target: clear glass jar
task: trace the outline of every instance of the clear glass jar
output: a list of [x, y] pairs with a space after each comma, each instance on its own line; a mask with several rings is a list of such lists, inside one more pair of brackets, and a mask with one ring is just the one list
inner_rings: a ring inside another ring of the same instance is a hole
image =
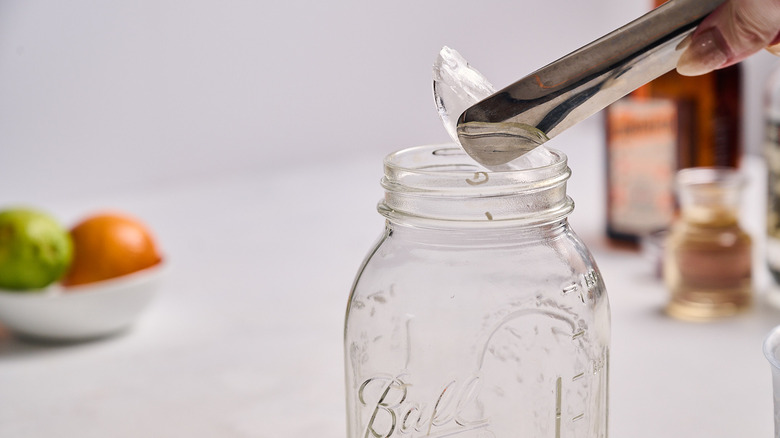
[[375, 438], [459, 435], [463, 437], [582, 437], [607, 437], [607, 390], [610, 324], [609, 304], [602, 278], [587, 248], [568, 225], [567, 216], [574, 206], [565, 189], [570, 173], [565, 155], [553, 150], [554, 164], [527, 170], [487, 172], [456, 147], [426, 146], [401, 151], [386, 157], [382, 183], [386, 193], [377, 210], [387, 218], [385, 230], [358, 272], [348, 304], [345, 328], [346, 394], [349, 438]]
[[750, 236], [741, 229], [738, 220], [738, 211], [744, 179], [737, 170], [729, 168], [691, 168], [678, 171], [676, 185], [682, 216], [673, 226], [667, 240], [664, 275], [666, 284], [671, 293], [671, 299], [666, 309], [668, 314], [679, 319], [692, 320], [707, 320], [733, 315], [748, 308], [752, 299], [752, 242]]

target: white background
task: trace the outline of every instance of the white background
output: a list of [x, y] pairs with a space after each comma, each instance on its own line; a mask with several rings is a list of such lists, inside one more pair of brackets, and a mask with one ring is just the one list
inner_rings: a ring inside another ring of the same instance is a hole
[[[143, 218], [154, 229], [171, 265], [164, 292], [130, 333], [100, 342], [61, 346], [25, 343], [0, 328], [0, 437], [274, 437], [345, 436], [341, 333], [348, 291], [361, 260], [383, 225], [375, 210], [383, 155], [406, 146], [447, 141], [431, 97], [431, 65], [441, 45], [455, 47], [499, 88], [636, 17], [649, 6], [643, 1], [618, 0], [334, 2], [310, 1], [0, 1], [0, 207], [24, 202], [51, 212], [67, 224], [99, 208], [118, 208]], [[704, 326], [671, 321], [660, 312], [667, 295], [640, 254], [611, 249], [603, 241], [604, 188], [601, 119], [597, 116], [552, 140], [569, 155], [573, 174], [568, 191], [578, 204], [570, 221], [594, 253], [609, 289], [613, 311], [610, 424], [614, 437], [701, 436], [717, 438], [771, 435], [770, 372], [759, 350], [762, 337], [780, 318], [780, 312], [761, 304], [746, 316]], [[763, 53], [745, 65], [745, 147], [758, 155], [761, 135], [760, 90], [775, 58]], [[768, 283], [762, 258], [763, 163], [753, 156], [750, 189], [743, 216], [756, 239], [755, 264], [760, 287]]]
[[[226, 173], [253, 172], [363, 153], [378, 159], [390, 151], [413, 145], [448, 141], [433, 108], [431, 93], [431, 64], [443, 44], [457, 49], [500, 88], [642, 14], [651, 2], [643, 0], [451, 1], [175, 1], [39, 1], [3, 0], [0, 4], [0, 202], [44, 201], [185, 180], [202, 180]], [[746, 147], [759, 151], [760, 89], [773, 58], [767, 54], [747, 63]], [[577, 146], [577, 137], [566, 137], [555, 144], [564, 151]]]

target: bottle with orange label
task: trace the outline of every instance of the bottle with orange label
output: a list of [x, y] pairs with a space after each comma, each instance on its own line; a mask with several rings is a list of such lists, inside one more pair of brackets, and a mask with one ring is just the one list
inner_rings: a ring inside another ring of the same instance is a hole
[[[611, 241], [636, 245], [642, 236], [669, 227], [676, 214], [672, 181], [677, 169], [706, 166], [737, 167], [741, 152], [741, 68], [739, 64], [696, 77], [686, 77], [671, 71], [610, 106], [606, 109], [607, 234]], [[663, 0], [656, 0], [655, 6], [662, 4]]]
[[672, 180], [678, 165], [678, 145], [679, 117], [678, 104], [673, 99], [652, 97], [648, 85], [613, 104], [606, 110], [607, 172], [607, 235], [614, 241], [637, 243], [640, 235], [667, 227], [672, 221], [675, 211]]

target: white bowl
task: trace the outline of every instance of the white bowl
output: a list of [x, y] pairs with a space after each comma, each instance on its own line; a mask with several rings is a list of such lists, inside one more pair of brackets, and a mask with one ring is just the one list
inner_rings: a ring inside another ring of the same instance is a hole
[[76, 341], [102, 337], [116, 333], [130, 326], [146, 308], [159, 288], [164, 270], [163, 262], [152, 267], [124, 276], [98, 282], [66, 288], [55, 284], [41, 291], [29, 292], [19, 292], [0, 290], [0, 322], [13, 332], [23, 336], [52, 341]]

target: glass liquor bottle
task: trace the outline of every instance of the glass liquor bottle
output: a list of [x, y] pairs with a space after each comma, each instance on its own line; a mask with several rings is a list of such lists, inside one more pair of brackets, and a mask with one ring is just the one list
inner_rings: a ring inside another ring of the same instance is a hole
[[[669, 226], [675, 215], [673, 199], [672, 182], [675, 170], [703, 166], [737, 167], [741, 153], [741, 67], [739, 64], [696, 77], [685, 77], [672, 70], [606, 109], [607, 135], [607, 235], [612, 241], [636, 244], [642, 236]], [[660, 110], [665, 100], [667, 109]], [[657, 0], [655, 7], [665, 2]], [[656, 107], [655, 111], [645, 108]], [[675, 123], [668, 123], [672, 117]]]
[[768, 267], [775, 281], [780, 284], [780, 66], [770, 76], [765, 95], [765, 124], [766, 128], [765, 145], [765, 155], [768, 173], [767, 184], [767, 224], [766, 255]]
[[647, 85], [611, 105], [606, 111], [607, 207], [607, 235], [614, 242], [621, 242], [633, 245], [638, 243], [640, 236], [666, 228], [674, 218], [675, 210], [672, 182], [678, 163], [678, 106], [674, 99], [651, 97], [651, 85]]

